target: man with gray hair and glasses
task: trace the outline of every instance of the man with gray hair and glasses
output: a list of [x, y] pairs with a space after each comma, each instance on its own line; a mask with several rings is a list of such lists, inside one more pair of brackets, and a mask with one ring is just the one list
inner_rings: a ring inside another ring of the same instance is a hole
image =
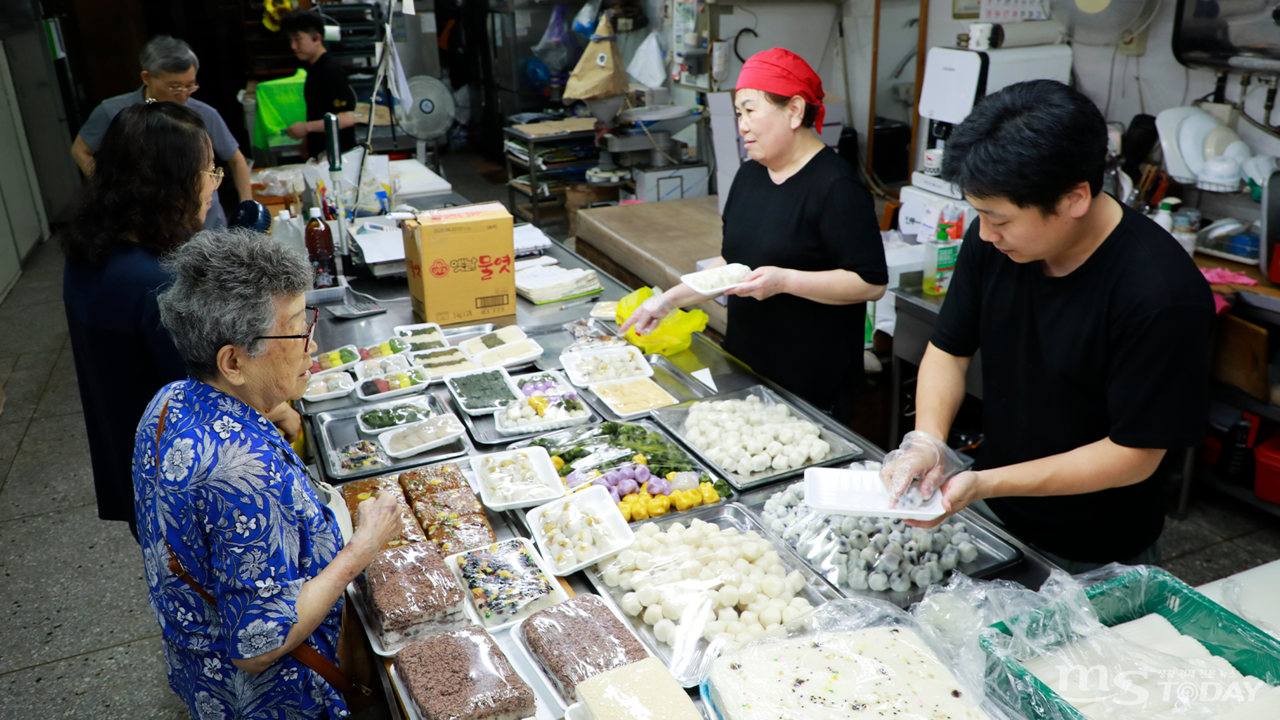
[[[211, 140], [216, 159], [227, 166], [241, 202], [253, 199], [249, 167], [226, 123], [212, 106], [190, 97], [199, 87], [196, 78], [200, 62], [188, 44], [181, 40], [165, 35], [151, 38], [140, 53], [142, 87], [135, 91], [107, 99], [97, 106], [81, 129], [72, 146], [73, 158], [86, 176], [93, 174], [95, 155], [111, 121], [125, 107], [146, 102], [173, 102], [188, 107], [199, 115]], [[203, 226], [208, 229], [224, 228], [228, 224], [216, 191]]]

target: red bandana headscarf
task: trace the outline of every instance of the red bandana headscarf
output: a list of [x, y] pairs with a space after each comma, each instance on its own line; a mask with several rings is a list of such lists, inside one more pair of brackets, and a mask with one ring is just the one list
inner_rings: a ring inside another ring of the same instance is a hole
[[737, 80], [736, 90], [750, 89], [782, 95], [788, 98], [799, 95], [807, 103], [818, 106], [814, 129], [821, 134], [825, 111], [822, 103], [824, 95], [820, 78], [806, 62], [793, 52], [780, 48], [773, 48], [754, 55], [745, 62]]

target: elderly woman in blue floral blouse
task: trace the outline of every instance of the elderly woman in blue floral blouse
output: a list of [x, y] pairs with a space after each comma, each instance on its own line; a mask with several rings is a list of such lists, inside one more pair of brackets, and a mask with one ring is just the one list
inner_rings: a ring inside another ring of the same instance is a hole
[[[135, 504], [151, 603], [163, 633], [171, 687], [183, 698], [193, 718], [343, 718], [349, 714], [340, 693], [289, 653], [304, 642], [335, 663], [344, 589], [398, 530], [394, 500], [388, 496], [366, 501], [358, 507], [357, 531], [345, 548], [333, 513], [316, 499], [302, 462], [264, 414], [285, 400], [301, 398], [307, 383], [317, 309], [303, 306], [314, 275], [306, 259], [258, 234], [234, 231], [204, 231], [165, 259], [174, 283], [158, 297], [161, 319], [187, 365], [191, 377], [160, 389], [138, 425], [134, 456]], [[216, 607], [169, 571], [170, 551], [199, 586], [217, 599]]]

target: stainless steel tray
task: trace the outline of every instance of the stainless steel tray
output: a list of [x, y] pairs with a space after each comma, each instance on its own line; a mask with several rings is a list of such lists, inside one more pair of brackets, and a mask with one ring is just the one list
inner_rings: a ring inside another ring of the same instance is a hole
[[[926, 590], [915, 586], [908, 592], [857, 590], [836, 581], [837, 573], [830, 558], [834, 551], [835, 538], [828, 527], [821, 523], [814, 523], [813, 527], [804, 531], [796, 545], [805, 545], [804, 549], [788, 544], [797, 555], [814, 571], [823, 576], [845, 597], [870, 597], [887, 601], [905, 609], [924, 597]], [[979, 579], [989, 577], [1020, 562], [1023, 558], [1023, 552], [962, 514], [956, 517], [965, 523], [979, 554], [975, 561], [957, 565], [956, 570], [970, 577]], [[764, 524], [762, 513], [766, 501], [776, 493], [784, 492], [798, 483], [783, 483], [740, 495], [739, 502]]]
[[[346, 408], [357, 407], [368, 408], [369, 404], [359, 400], [356, 391], [342, 398], [318, 402], [297, 401], [296, 406], [300, 413], [304, 415], [313, 415], [335, 411]], [[449, 345], [453, 346], [472, 338], [492, 331], [497, 327], [492, 322], [479, 324], [444, 328], [441, 331]], [[358, 383], [353, 370], [350, 376]], [[355, 343], [359, 346], [364, 347], [362, 343]]]
[[[314, 418], [320, 446], [318, 452], [329, 476], [340, 482], [366, 477], [397, 472], [410, 468], [471, 454], [476, 450], [465, 432], [452, 443], [403, 459], [395, 459], [387, 466], [350, 471], [343, 470], [335, 460], [334, 454], [337, 449], [354, 442], [365, 440], [378, 444], [377, 436], [360, 432], [356, 415], [369, 408], [366, 403], [358, 406], [320, 413]], [[455, 414], [447, 410], [436, 395], [429, 393], [426, 397], [433, 415]]]
[[[463, 421], [475, 443], [483, 445], [501, 445], [524, 439], [533, 438], [547, 433], [547, 431], [537, 431], [525, 434], [511, 435], [505, 435], [498, 432], [496, 428], [496, 420], [493, 414], [478, 416], [472, 416], [462, 411], [457, 405], [453, 398], [449, 396], [447, 403], [450, 410]], [[601, 423], [601, 417], [594, 406], [589, 403], [583, 403], [585, 408], [592, 413], [587, 422], [569, 429], [576, 429]]]
[[[687, 524], [695, 518], [718, 525], [722, 528], [733, 527], [742, 533], [755, 531], [777, 552], [788, 571], [797, 570], [806, 578], [806, 585], [797, 597], [803, 596], [815, 607], [840, 596], [825, 578], [815, 573], [779, 538], [767, 529], [759, 519], [737, 502], [688, 510], [673, 517], [667, 516], [635, 523], [634, 527], [655, 523], [662, 529], [677, 521]], [[631, 624], [636, 633], [655, 656], [664, 662], [677, 681], [687, 688], [698, 686], [708, 675], [714, 657], [707, 653], [709, 643], [700, 636], [692, 650], [678, 655], [672, 647], [657, 640], [652, 628], [639, 617], [632, 617], [622, 612], [620, 606], [621, 598], [626, 592], [620, 587], [609, 587], [595, 565], [583, 572], [602, 599]]]
[[[712, 397], [715, 393], [709, 388], [675, 365], [667, 357], [657, 354], [651, 354], [645, 357], [655, 372], [650, 379], [676, 399], [677, 403], [684, 403]], [[652, 415], [653, 411], [626, 420], [621, 418], [597, 395], [588, 388], [583, 388], [582, 393], [583, 398], [600, 413], [606, 421], [626, 422]]]
[[685, 438], [682, 429], [693, 401], [651, 411], [652, 417], [701, 459], [738, 490], [743, 490], [801, 474], [806, 467], [835, 465], [852, 461], [862, 455], [863, 451], [847, 438], [847, 431], [833, 419], [821, 413], [811, 413], [781, 398], [771, 389], [763, 385], [757, 385], [743, 390], [714, 396], [713, 400], [740, 400], [755, 394], [767, 405], [783, 404], [790, 408], [792, 413], [818, 425], [821, 429], [820, 438], [832, 447], [829, 456], [820, 462], [767, 474], [747, 476], [727, 472], [717, 464], [712, 462]]

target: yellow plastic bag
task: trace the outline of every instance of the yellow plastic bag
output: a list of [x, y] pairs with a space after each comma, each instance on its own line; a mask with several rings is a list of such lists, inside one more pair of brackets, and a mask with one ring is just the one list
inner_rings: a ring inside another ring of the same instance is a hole
[[[628, 330], [625, 337], [631, 343], [639, 348], [646, 354], [655, 353], [668, 356], [681, 352], [690, 346], [693, 333], [705, 330], [709, 317], [703, 310], [682, 311], [677, 309], [667, 316], [651, 334], [641, 336], [633, 329]], [[643, 302], [654, 294], [652, 288], [645, 287], [637, 290], [620, 300], [616, 310], [615, 319], [621, 325]]]

